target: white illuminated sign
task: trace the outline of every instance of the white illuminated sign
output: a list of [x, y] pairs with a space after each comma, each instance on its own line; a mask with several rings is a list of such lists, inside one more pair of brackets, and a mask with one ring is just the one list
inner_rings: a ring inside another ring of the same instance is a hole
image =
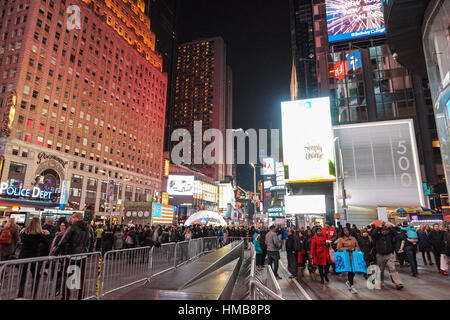
[[194, 193], [194, 176], [186, 176], [170, 175], [168, 179], [167, 186], [167, 193], [170, 195], [179, 195], [192, 196]]
[[286, 102], [282, 103], [282, 125], [283, 147], [283, 157], [284, 163], [288, 168], [287, 172], [286, 183], [319, 182], [333, 182], [337, 180], [334, 175], [334, 149], [329, 97], [315, 99]]
[[39, 187], [35, 187], [31, 189], [17, 188], [10, 185], [6, 182], [2, 182], [0, 185], [0, 195], [4, 195], [12, 197], [30, 198], [37, 199], [46, 200], [50, 200], [52, 197], [52, 192], [46, 191], [42, 191]]
[[263, 160], [263, 175], [275, 175], [275, 171], [274, 160], [273, 158], [266, 158], [264, 159]]
[[300, 196], [285, 196], [285, 214], [326, 214], [326, 208], [325, 195], [302, 195]]

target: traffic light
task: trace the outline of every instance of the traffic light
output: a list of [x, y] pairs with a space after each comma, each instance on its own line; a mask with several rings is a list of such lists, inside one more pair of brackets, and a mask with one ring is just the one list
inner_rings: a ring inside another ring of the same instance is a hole
[[250, 200], [253, 200], [253, 194], [254, 193], [250, 192], [249, 197]]
[[238, 188], [236, 198], [240, 199], [241, 193], [241, 192]]

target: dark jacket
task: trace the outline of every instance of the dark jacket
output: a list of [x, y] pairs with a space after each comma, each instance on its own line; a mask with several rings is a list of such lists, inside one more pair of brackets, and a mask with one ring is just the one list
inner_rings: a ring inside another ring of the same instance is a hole
[[389, 229], [389, 231], [386, 235], [382, 235], [381, 232], [381, 228], [377, 228], [372, 231], [371, 235], [374, 241], [375, 245], [376, 253], [378, 254], [385, 255], [394, 253], [394, 238], [398, 235], [391, 229]]
[[357, 239], [360, 250], [364, 253], [364, 257], [371, 261], [373, 260], [373, 249], [374, 247], [372, 242], [370, 236], [367, 237], [359, 236], [358, 235]]
[[41, 243], [40, 246], [40, 256], [49, 256], [51, 244], [53, 241], [55, 237], [57, 231], [57, 227], [50, 225], [46, 224], [41, 228], [44, 230], [50, 231], [49, 232], [50, 234], [46, 236], [47, 240], [45, 243]]
[[87, 223], [83, 221], [78, 221], [71, 225], [66, 232], [59, 246], [55, 251], [54, 255], [68, 255], [92, 252], [94, 247], [95, 234], [91, 227]]
[[291, 234], [293, 235], [289, 235], [286, 241], [286, 250], [287, 252], [291, 252], [293, 251], [298, 252], [302, 250], [303, 246], [303, 244], [301, 243], [299, 238], [297, 234], [295, 233]]
[[102, 250], [106, 252], [107, 251], [111, 251], [113, 247], [114, 241], [114, 235], [112, 230], [105, 230], [102, 235]]
[[450, 257], [450, 231], [447, 231], [444, 236], [445, 244], [445, 254]]
[[433, 248], [433, 252], [434, 251], [440, 254], [443, 253], [445, 247], [444, 240], [444, 236], [445, 232], [441, 230], [438, 231], [432, 230], [428, 236]]
[[430, 251], [432, 250], [432, 246], [430, 241], [426, 232], [422, 230], [420, 230], [417, 232], [418, 236], [418, 246], [419, 250], [424, 251]]
[[34, 258], [40, 256], [40, 244], [50, 245], [48, 238], [42, 234], [25, 234], [23, 231], [20, 235], [22, 246], [19, 257], [19, 259]]

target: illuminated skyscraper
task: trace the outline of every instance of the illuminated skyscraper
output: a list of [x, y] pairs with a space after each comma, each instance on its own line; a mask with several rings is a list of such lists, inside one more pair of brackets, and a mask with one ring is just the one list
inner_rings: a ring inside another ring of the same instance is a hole
[[[8, 104], [11, 100], [12, 93], [16, 92], [17, 105], [12, 125], [12, 131], [7, 143], [2, 180], [24, 187], [37, 185], [56, 193], [64, 180], [70, 182], [69, 202], [72, 208], [82, 210], [88, 206], [100, 213], [105, 209], [105, 198], [118, 205], [122, 200], [149, 201], [161, 188], [163, 137], [166, 102], [167, 76], [163, 71], [163, 58], [156, 50], [156, 36], [150, 29], [150, 19], [146, 16], [144, 0], [75, 0], [71, 1], [41, 0], [18, 0], [14, 1], [2, 1], [2, 14], [0, 18], [0, 99], [3, 113], [9, 114]], [[78, 22], [78, 8], [81, 18]]]

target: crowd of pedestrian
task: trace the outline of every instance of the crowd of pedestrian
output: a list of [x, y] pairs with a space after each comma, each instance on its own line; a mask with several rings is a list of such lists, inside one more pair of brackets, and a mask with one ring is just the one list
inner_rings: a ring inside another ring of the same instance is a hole
[[[268, 254], [268, 264], [272, 266], [275, 277], [281, 279], [278, 274], [279, 251], [283, 248], [280, 239], [285, 239], [285, 247], [288, 263], [288, 269], [291, 274], [291, 278], [300, 278], [305, 276], [305, 268], [314, 279], [318, 270], [321, 283], [330, 282], [328, 277], [331, 267], [333, 274], [337, 274], [333, 258], [335, 252], [349, 252], [351, 262], [353, 253], [359, 250], [363, 253], [366, 266], [377, 265], [381, 272], [381, 287], [383, 287], [384, 272], [387, 266], [390, 277], [399, 291], [404, 287], [396, 267], [396, 261], [402, 267], [409, 265], [413, 277], [418, 277], [418, 266], [416, 254], [419, 250], [423, 254], [424, 265], [434, 265], [430, 255], [432, 251], [438, 273], [448, 277], [448, 258], [450, 254], [450, 232], [447, 226], [436, 224], [432, 227], [425, 225], [416, 228], [404, 226], [382, 225], [378, 226], [372, 225], [359, 229], [354, 225], [347, 224], [343, 227], [339, 222], [336, 227], [325, 223], [325, 227], [319, 226], [296, 229], [295, 227], [282, 229], [272, 226], [268, 232], [263, 228], [257, 231], [253, 236], [256, 253], [256, 263], [259, 270], [265, 263], [265, 255]], [[347, 275], [346, 285], [350, 292], [359, 293], [354, 285], [355, 273], [350, 271]], [[367, 279], [367, 274], [362, 275]]]

